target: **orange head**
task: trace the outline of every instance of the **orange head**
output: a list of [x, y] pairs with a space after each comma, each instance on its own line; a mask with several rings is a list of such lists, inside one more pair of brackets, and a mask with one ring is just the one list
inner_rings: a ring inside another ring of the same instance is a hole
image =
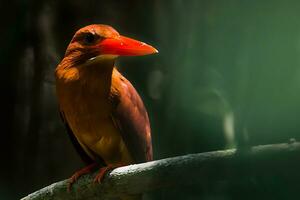
[[114, 29], [111, 26], [99, 24], [93, 24], [80, 29], [76, 32], [68, 47], [66, 51], [65, 57], [70, 57], [74, 62], [79, 63], [93, 62], [97, 60], [101, 60], [114, 59], [119, 56], [137, 56], [151, 54], [159, 52], [155, 48], [147, 44], [121, 35]]

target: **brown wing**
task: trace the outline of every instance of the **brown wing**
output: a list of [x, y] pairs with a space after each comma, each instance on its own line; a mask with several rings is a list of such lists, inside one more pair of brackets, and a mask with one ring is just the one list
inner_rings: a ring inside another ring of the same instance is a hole
[[150, 125], [147, 112], [141, 99], [135, 89], [128, 80], [125, 79], [122, 75], [118, 73], [118, 81], [113, 81], [112, 87], [117, 91], [117, 95], [114, 95], [112, 99], [115, 106], [112, 116], [113, 120], [120, 130], [123, 139], [131, 155], [136, 163], [144, 162], [149, 161], [153, 159], [152, 152], [151, 134]]

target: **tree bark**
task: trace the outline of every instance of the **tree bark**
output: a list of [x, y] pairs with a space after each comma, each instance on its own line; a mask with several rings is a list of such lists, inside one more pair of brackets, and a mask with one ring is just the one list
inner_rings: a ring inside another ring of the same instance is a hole
[[206, 184], [224, 180], [231, 181], [238, 181], [248, 177], [269, 177], [280, 176], [291, 182], [299, 180], [300, 154], [300, 143], [293, 140], [287, 143], [257, 146], [242, 150], [234, 149], [186, 155], [133, 165], [117, 168], [108, 173], [101, 184], [93, 184], [93, 178], [96, 173], [83, 176], [73, 185], [71, 193], [67, 191], [67, 180], [60, 181], [35, 192], [21, 199], [23, 200], [48, 200], [95, 199], [112, 199], [123, 195], [140, 194], [152, 190], [174, 186], [193, 184]]

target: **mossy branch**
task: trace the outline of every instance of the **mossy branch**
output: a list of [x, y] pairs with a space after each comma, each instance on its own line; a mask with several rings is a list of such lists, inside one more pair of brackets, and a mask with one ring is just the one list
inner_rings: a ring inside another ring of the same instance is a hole
[[152, 161], [151, 162], [133, 165], [118, 168], [108, 173], [101, 184], [93, 184], [93, 178], [95, 174], [91, 174], [83, 176], [74, 184], [71, 192], [67, 192], [67, 180], [54, 183], [25, 197], [21, 200], [46, 200], [97, 199], [112, 199], [124, 195], [138, 194], [157, 189], [174, 186], [192, 184], [205, 184], [222, 180], [235, 181], [246, 177], [261, 176], [283, 176], [288, 178], [284, 180], [299, 180], [300, 154], [300, 142], [292, 141], [289, 143], [257, 146], [241, 150], [234, 149], [194, 154]]

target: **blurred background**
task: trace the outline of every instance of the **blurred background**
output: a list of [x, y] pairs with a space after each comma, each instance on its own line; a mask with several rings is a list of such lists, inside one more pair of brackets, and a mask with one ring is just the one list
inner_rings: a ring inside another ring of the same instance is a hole
[[[155, 159], [159, 159], [179, 155], [255, 145], [286, 142], [291, 138], [299, 139], [300, 129], [298, 121], [300, 117], [300, 2], [296, 0], [281, 1], [255, 0], [171, 0], [126, 0], [71, 0], [59, 1], [12, 0], [0, 2], [0, 27], [1, 105], [1, 136], [0, 199], [16, 199], [54, 182], [67, 178], [83, 165], [69, 140], [59, 116], [55, 93], [54, 70], [62, 58], [65, 50], [75, 31], [83, 26], [94, 23], [109, 24], [124, 35], [144, 41], [154, 46], [159, 50], [159, 54], [143, 57], [120, 58], [118, 62], [119, 69], [134, 85], [144, 100], [151, 120], [154, 154]], [[259, 180], [253, 176], [238, 185], [231, 184], [225, 181], [211, 185], [159, 190], [149, 194], [148, 198], [161, 200], [170, 199], [201, 199], [205, 200], [254, 199], [297, 199], [295, 190], [300, 184], [282, 182], [279, 177], [269, 180]]]

